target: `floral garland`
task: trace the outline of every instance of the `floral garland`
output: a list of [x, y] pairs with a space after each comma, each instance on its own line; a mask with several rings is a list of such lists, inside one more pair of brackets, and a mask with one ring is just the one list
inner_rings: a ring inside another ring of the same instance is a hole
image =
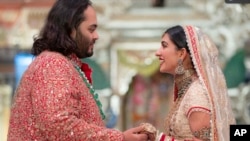
[[105, 115], [102, 109], [102, 105], [98, 97], [98, 93], [95, 92], [95, 90], [87, 78], [85, 74], [81, 69], [79, 66], [75, 65], [74, 65], [76, 69], [79, 73], [83, 79], [83, 80], [88, 88], [89, 88], [90, 92], [95, 100], [96, 104], [97, 104], [101, 115], [103, 120], [105, 119]]

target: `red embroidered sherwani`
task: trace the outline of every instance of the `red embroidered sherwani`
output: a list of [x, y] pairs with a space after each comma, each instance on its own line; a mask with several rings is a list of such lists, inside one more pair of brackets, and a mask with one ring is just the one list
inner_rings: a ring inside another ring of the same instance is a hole
[[[14, 101], [11, 110], [10, 123], [8, 135], [8, 141], [48, 141], [46, 140], [57, 141], [122, 141], [123, 137], [122, 132], [112, 129], [105, 128], [104, 123], [102, 119], [97, 105], [92, 95], [70, 60], [61, 54], [53, 52], [45, 51], [35, 58], [35, 59], [24, 74], [16, 91]], [[73, 60], [76, 61], [78, 65], [81, 64], [80, 60], [77, 58]]]

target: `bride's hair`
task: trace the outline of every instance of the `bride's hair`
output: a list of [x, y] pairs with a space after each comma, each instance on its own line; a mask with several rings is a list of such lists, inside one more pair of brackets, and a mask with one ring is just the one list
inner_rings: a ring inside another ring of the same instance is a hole
[[171, 27], [166, 30], [163, 35], [168, 34], [170, 39], [176, 46], [178, 50], [182, 48], [185, 48], [188, 52], [189, 53], [190, 53], [187, 42], [187, 39], [183, 28], [181, 27], [183, 26], [177, 25], [172, 27]]

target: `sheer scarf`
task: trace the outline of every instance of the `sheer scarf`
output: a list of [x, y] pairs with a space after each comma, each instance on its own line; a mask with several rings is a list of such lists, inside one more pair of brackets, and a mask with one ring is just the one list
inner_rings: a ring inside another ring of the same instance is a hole
[[211, 113], [212, 111], [211, 118], [211, 141], [229, 141], [229, 130], [230, 124], [235, 124], [235, 121], [227, 91], [225, 79], [220, 67], [218, 60], [218, 50], [213, 42], [209, 38], [207, 35], [202, 32], [199, 28], [192, 26], [183, 26], [187, 39], [188, 46], [191, 53], [191, 57], [193, 62], [200, 81], [205, 91], [207, 91], [209, 100], [211, 104]]

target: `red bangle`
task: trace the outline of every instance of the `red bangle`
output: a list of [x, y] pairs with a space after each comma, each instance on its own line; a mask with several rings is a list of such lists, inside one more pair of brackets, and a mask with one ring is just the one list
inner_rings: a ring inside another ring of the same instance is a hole
[[160, 141], [164, 141], [165, 139], [165, 134], [162, 134], [161, 139], [160, 137]]
[[174, 141], [174, 137], [172, 137], [171, 141]]

